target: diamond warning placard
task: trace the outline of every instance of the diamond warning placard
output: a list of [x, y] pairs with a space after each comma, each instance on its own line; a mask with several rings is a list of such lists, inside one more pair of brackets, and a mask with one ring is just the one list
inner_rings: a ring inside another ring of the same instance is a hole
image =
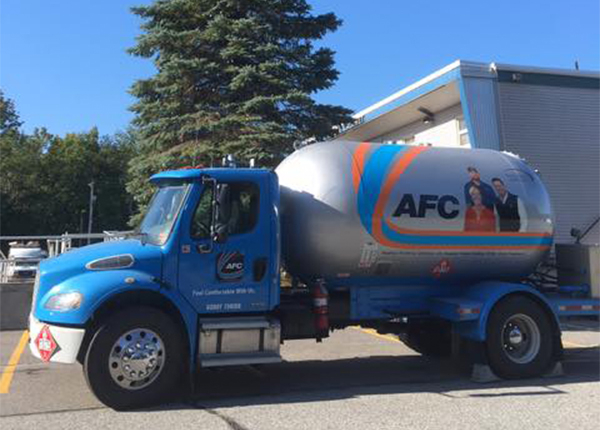
[[40, 354], [41, 359], [46, 362], [49, 361], [58, 348], [58, 345], [52, 335], [48, 326], [46, 324], [41, 330], [35, 340], [35, 344]]

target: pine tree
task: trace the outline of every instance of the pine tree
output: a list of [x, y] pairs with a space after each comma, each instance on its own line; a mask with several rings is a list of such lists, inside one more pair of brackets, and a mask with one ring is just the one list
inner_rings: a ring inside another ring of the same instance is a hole
[[139, 100], [132, 107], [140, 134], [140, 155], [131, 162], [129, 189], [142, 206], [148, 200], [150, 191], [146, 185], [148, 175], [160, 170], [188, 164], [212, 165], [225, 154], [233, 154], [244, 162], [253, 158], [261, 165], [272, 166], [277, 164], [285, 154], [291, 152], [293, 142], [312, 137], [322, 139], [332, 134], [332, 126], [351, 121], [349, 110], [339, 106], [318, 104], [311, 98], [316, 92], [331, 87], [338, 77], [334, 64], [333, 51], [327, 48], [316, 48], [312, 43], [338, 28], [342, 22], [332, 13], [313, 15], [307, 0], [159, 0], [148, 6], [136, 7], [131, 10], [143, 19], [143, 32], [130, 52], [134, 55], [154, 60], [157, 72], [153, 77], [136, 81], [130, 92]]
[[0, 88], [0, 136], [4, 136], [10, 133], [18, 133], [22, 123], [14, 105], [14, 101], [8, 98], [5, 98], [3, 91]]

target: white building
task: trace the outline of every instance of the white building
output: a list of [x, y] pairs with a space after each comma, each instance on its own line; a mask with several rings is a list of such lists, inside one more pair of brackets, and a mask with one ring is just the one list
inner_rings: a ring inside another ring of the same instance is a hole
[[[584, 231], [600, 218], [600, 73], [574, 70], [537, 68], [493, 63], [478, 63], [459, 60], [441, 69], [354, 115], [356, 124], [342, 132], [339, 138], [346, 140], [497, 149], [518, 154], [539, 171], [549, 191], [556, 216], [556, 243], [572, 243], [571, 229], [576, 228]], [[582, 243], [600, 243], [600, 222], [582, 239]]]

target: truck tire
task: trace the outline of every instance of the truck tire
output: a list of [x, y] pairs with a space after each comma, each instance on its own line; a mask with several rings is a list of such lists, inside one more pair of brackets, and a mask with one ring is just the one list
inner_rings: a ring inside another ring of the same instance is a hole
[[407, 346], [411, 349], [425, 356], [434, 357], [447, 357], [451, 355], [451, 327], [449, 323], [440, 320], [430, 319], [413, 321], [409, 322], [406, 332], [399, 334], [399, 339]]
[[93, 335], [85, 356], [83, 370], [88, 385], [93, 393], [102, 403], [116, 410], [125, 410], [155, 404], [167, 399], [171, 395], [185, 372], [186, 352], [183, 333], [170, 317], [158, 309], [147, 307], [135, 307], [108, 316]]
[[542, 307], [533, 300], [523, 296], [513, 296], [502, 300], [495, 305], [489, 317], [487, 328], [486, 350], [491, 369], [500, 377], [506, 379], [514, 379], [540, 376], [549, 369], [554, 362], [553, 353], [554, 336], [551, 321]]

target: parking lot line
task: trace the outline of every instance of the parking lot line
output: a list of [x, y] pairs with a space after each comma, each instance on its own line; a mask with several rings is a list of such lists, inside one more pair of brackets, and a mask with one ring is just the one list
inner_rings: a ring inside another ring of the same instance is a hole
[[361, 331], [367, 334], [369, 334], [373, 336], [385, 339], [389, 341], [397, 342], [401, 341], [397, 338], [390, 335], [385, 335], [377, 333], [377, 331], [373, 329], [367, 329], [355, 326], [351, 327], [356, 330]]
[[600, 346], [600, 345], [593, 345], [581, 344], [569, 341], [567, 341], [563, 340], [563, 346], [569, 348], [595, 348]]
[[[360, 331], [373, 336], [388, 340], [388, 341], [401, 342], [399, 339], [390, 335], [385, 335], [377, 333], [375, 329], [367, 329], [356, 326], [350, 328]], [[591, 345], [575, 343], [570, 341], [563, 340], [563, 346], [567, 348], [595, 348], [600, 346], [600, 345]]]
[[9, 391], [11, 382], [17, 365], [24, 350], [29, 338], [29, 334], [28, 330], [25, 330], [22, 335], [20, 339], [9, 360], [8, 364], [4, 370], [1, 377], [0, 382], [0, 394], [7, 394]]

